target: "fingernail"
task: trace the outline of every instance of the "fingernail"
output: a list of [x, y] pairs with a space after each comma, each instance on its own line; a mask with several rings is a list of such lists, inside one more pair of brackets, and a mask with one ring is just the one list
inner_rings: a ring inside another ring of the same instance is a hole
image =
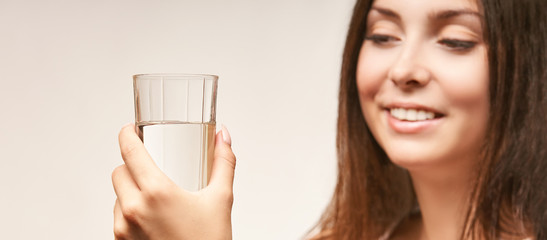
[[226, 125], [221, 125], [222, 137], [224, 142], [229, 145], [231, 146], [231, 138], [229, 133], [226, 127], [224, 126]]

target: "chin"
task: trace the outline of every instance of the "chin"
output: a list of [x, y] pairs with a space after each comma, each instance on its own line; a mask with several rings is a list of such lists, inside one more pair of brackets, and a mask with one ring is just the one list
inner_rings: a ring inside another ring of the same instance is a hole
[[417, 168], [422, 168], [432, 164], [433, 160], [426, 159], [419, 157], [411, 157], [407, 156], [397, 157], [393, 157], [388, 155], [388, 158], [389, 156], [391, 162], [392, 162], [396, 165], [402, 168], [409, 170]]
[[421, 168], [420, 169], [426, 168], [432, 166], [437, 166], [443, 163], [445, 158], [435, 153], [428, 149], [420, 148], [416, 148], [405, 150], [400, 148], [395, 151], [389, 151], [389, 148], [386, 152], [391, 162], [400, 167], [409, 170]]

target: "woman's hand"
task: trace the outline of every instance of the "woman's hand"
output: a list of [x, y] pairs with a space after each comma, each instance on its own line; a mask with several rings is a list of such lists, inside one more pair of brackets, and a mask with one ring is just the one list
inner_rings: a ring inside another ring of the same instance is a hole
[[225, 128], [217, 133], [215, 145], [214, 160], [211, 179], [207, 187], [198, 192], [189, 192], [180, 188], [165, 175], [156, 165], [149, 155], [134, 129], [134, 125], [130, 124], [122, 128], [119, 134], [119, 141], [121, 153], [125, 163], [114, 170], [112, 174], [112, 179], [117, 198], [114, 209], [114, 232], [116, 239], [149, 239], [206, 240], [210, 239], [217, 240], [231, 239], [231, 211], [233, 199], [232, 186], [236, 159], [231, 150], [231, 142], [229, 134]]

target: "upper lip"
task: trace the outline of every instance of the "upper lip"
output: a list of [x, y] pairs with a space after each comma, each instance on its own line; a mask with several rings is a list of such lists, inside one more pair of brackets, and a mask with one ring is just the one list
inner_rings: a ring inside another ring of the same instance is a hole
[[400, 108], [409, 109], [413, 109], [426, 111], [435, 113], [436, 116], [443, 116], [446, 114], [445, 113], [438, 109], [430, 106], [426, 106], [421, 104], [416, 103], [404, 102], [393, 102], [385, 105], [384, 104], [384, 108], [389, 109]]

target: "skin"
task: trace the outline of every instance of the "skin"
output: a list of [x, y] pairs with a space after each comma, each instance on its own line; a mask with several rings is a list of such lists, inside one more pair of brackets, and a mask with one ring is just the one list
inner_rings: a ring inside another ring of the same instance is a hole
[[199, 239], [228, 240], [232, 238], [231, 229], [231, 211], [233, 199], [232, 186], [236, 159], [231, 149], [231, 140], [228, 132], [224, 127], [216, 136], [214, 159], [212, 175], [208, 186], [198, 192], [189, 192], [180, 188], [167, 177], [156, 165], [149, 155], [135, 131], [135, 127], [132, 123], [122, 128], [119, 134], [119, 141], [122, 157], [125, 163], [114, 170], [112, 174], [112, 180], [117, 197], [114, 210], [114, 235], [118, 240], [127, 239]]
[[[476, 2], [467, 0], [415, 0], [411, 1], [379, 0], [374, 2], [373, 7], [368, 16], [366, 38], [361, 49], [356, 75], [360, 101], [364, 117], [375, 138], [393, 162], [409, 171], [414, 185], [422, 215], [400, 224], [393, 238], [412, 239], [457, 239], [461, 232], [474, 164], [479, 161], [479, 153], [486, 129], [489, 109], [487, 47], [482, 37], [480, 12]], [[389, 113], [390, 108], [425, 109], [436, 113], [436, 119], [414, 122], [395, 118]]]

